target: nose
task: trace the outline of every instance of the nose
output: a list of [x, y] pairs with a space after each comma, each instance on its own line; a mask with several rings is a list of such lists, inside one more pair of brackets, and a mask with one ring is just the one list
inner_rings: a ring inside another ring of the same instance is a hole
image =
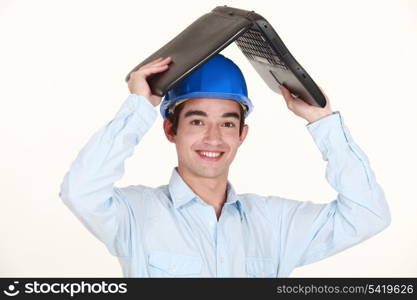
[[221, 131], [219, 127], [215, 124], [210, 124], [212, 125], [208, 126], [204, 137], [204, 142], [206, 142], [208, 144], [216, 146], [222, 144], [222, 140]]

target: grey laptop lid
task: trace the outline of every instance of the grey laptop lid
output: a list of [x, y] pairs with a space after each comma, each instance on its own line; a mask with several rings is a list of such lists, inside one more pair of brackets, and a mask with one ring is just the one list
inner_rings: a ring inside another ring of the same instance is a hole
[[254, 12], [225, 6], [218, 6], [208, 13], [200, 17], [169, 42], [130, 71], [124, 80], [129, 81], [130, 73], [137, 70], [142, 66], [160, 57], [172, 57], [172, 62], [169, 69], [162, 73], [156, 74], [148, 78], [148, 82], [154, 94], [161, 96], [210, 58], [233, 42], [237, 44], [239, 48], [265, 82], [273, 91], [280, 93], [278, 83], [286, 86], [294, 96], [299, 97], [309, 104], [324, 107], [326, 103], [324, 95], [312, 79], [291, 54], [271, 25], [260, 15]]

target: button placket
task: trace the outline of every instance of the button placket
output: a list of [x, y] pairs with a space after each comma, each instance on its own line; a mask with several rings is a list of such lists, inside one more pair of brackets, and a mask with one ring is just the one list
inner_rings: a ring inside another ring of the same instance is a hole
[[223, 208], [222, 213], [216, 228], [217, 236], [216, 259], [217, 257], [217, 277], [226, 277], [230, 276], [228, 266], [227, 259], [228, 261], [227, 252], [227, 238], [222, 230], [222, 227], [229, 216], [229, 206], [225, 205]]

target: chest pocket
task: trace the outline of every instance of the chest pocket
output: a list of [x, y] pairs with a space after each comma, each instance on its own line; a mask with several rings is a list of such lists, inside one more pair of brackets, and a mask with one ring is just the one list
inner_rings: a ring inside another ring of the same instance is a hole
[[198, 277], [201, 275], [202, 263], [202, 259], [198, 256], [181, 255], [165, 252], [151, 252], [148, 257], [148, 265], [149, 275], [152, 277]]
[[272, 259], [268, 258], [256, 257], [247, 257], [246, 260], [246, 271], [248, 275], [248, 277], [275, 277], [275, 270], [274, 265]]

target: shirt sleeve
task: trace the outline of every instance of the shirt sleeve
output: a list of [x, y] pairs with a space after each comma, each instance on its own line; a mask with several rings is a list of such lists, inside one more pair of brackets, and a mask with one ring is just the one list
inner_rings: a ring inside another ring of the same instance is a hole
[[339, 111], [312, 123], [307, 124], [307, 128], [312, 136], [322, 155], [323, 160], [327, 161], [326, 178], [330, 185], [338, 192], [337, 199], [326, 204], [316, 204], [308, 201], [304, 202], [286, 199], [282, 203], [280, 217], [281, 232], [280, 261], [284, 263], [287, 271], [281, 271], [286, 274], [293, 268], [317, 261], [330, 256], [369, 238], [386, 228], [390, 223], [390, 212], [382, 188], [377, 182], [366, 155], [353, 140], [349, 131], [345, 126]]
[[61, 187], [59, 196], [68, 207], [87, 228], [93, 234], [106, 245], [111, 254], [118, 256], [129, 256], [130, 246], [129, 230], [132, 213], [121, 189], [114, 187], [114, 183], [124, 175], [124, 161], [133, 154], [134, 148], [153, 124], [157, 115], [155, 107], [145, 98], [136, 94], [130, 94], [113, 119], [98, 130], [81, 150], [65, 175]]

